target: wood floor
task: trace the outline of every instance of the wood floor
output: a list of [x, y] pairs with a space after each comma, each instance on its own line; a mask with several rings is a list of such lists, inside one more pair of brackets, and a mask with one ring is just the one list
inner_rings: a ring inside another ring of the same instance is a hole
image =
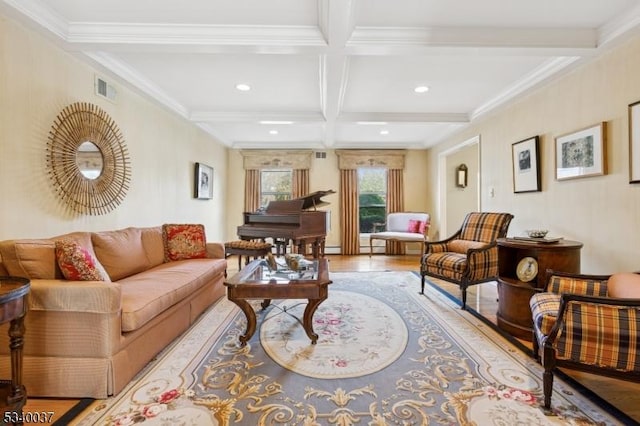
[[[583, 373], [566, 371], [567, 373], [582, 385], [612, 405], [640, 423], [640, 384]], [[367, 255], [352, 256], [328, 255], [331, 271], [352, 271], [419, 270], [419, 256], [414, 255], [396, 256], [375, 255], [371, 257]], [[496, 319], [497, 301], [497, 291], [494, 284], [483, 284], [469, 288], [468, 294], [468, 305], [494, 323]], [[76, 399], [56, 399], [30, 398], [25, 407], [24, 411], [45, 411], [53, 413], [53, 420], [56, 421], [80, 401]], [[436, 283], [446, 291], [458, 297], [459, 293], [457, 286], [442, 281]], [[229, 274], [235, 273], [238, 268], [237, 258], [231, 257], [229, 261]], [[530, 348], [530, 342], [520, 341], [522, 343]]]

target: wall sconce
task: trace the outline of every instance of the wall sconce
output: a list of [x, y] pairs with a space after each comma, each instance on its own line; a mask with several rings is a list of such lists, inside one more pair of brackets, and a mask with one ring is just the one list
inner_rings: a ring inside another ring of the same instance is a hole
[[456, 172], [456, 186], [458, 187], [465, 188], [467, 185], [468, 170], [467, 166], [463, 163], [457, 167]]

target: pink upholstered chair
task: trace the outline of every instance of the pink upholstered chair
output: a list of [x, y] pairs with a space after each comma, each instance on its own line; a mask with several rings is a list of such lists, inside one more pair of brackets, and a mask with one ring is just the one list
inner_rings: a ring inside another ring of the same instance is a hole
[[640, 381], [640, 275], [633, 273], [623, 273], [611, 275], [586, 275], [547, 271], [547, 284], [544, 292], [535, 294], [530, 301], [533, 320], [534, 335], [533, 344], [534, 354], [544, 367], [543, 380], [544, 406], [550, 409], [553, 386], [553, 373], [557, 366], [634, 381]]

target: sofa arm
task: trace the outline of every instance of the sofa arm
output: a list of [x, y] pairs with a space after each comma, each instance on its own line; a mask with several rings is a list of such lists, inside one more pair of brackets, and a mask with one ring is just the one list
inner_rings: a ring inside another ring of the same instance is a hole
[[635, 355], [635, 346], [632, 342], [637, 342], [640, 328], [640, 316], [637, 315], [640, 299], [619, 299], [567, 294], [563, 294], [561, 298], [558, 319], [545, 343], [545, 347], [553, 348], [556, 352], [556, 359], [569, 360], [577, 363], [607, 368], [622, 371], [640, 371], [640, 362]]
[[29, 309], [33, 311], [54, 311], [100, 313], [118, 313], [121, 309], [121, 291], [120, 284], [114, 282], [92, 281], [77, 281], [33, 279], [31, 283], [31, 289], [29, 297]]
[[206, 243], [207, 257], [215, 259], [225, 259], [225, 248], [223, 243], [215, 242]]

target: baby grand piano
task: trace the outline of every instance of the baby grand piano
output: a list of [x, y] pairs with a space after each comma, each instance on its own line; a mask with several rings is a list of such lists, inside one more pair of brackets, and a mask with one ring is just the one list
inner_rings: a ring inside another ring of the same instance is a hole
[[311, 243], [313, 258], [324, 257], [324, 248], [327, 231], [327, 211], [317, 211], [315, 208], [330, 204], [320, 199], [322, 197], [336, 192], [332, 190], [326, 191], [317, 191], [296, 199], [279, 201], [270, 201], [265, 210], [251, 213], [244, 212], [244, 224], [237, 228], [237, 235], [244, 240], [272, 238], [275, 244], [283, 243], [287, 244], [291, 241], [299, 253], [306, 254], [306, 246]]

